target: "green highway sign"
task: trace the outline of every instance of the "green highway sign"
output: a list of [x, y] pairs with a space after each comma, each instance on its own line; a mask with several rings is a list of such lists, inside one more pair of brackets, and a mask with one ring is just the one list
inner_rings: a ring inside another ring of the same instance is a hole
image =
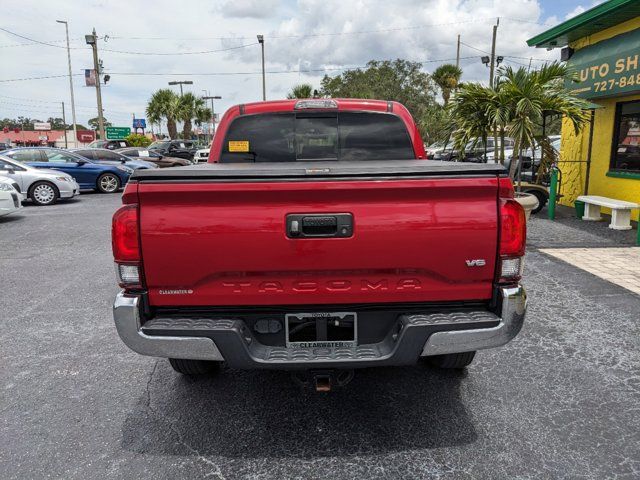
[[131, 128], [127, 127], [106, 127], [106, 138], [110, 140], [114, 140], [123, 139], [131, 134]]

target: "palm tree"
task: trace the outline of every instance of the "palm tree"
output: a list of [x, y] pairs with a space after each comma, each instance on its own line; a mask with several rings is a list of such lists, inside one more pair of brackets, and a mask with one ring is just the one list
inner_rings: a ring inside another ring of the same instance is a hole
[[[567, 65], [554, 62], [543, 66], [538, 70], [529, 72], [523, 66], [515, 70], [510, 67], [502, 67], [498, 73], [500, 80], [498, 88], [503, 95], [507, 108], [508, 121], [506, 125], [507, 132], [515, 141], [514, 152], [521, 158], [523, 150], [534, 147], [536, 126], [541, 123], [543, 115], [561, 115], [574, 129], [576, 135], [587, 122], [589, 117], [587, 110], [589, 106], [587, 101], [572, 96], [564, 86], [564, 81], [570, 75]], [[510, 176], [514, 179], [516, 167], [520, 163], [512, 161], [510, 167]]]
[[301, 99], [312, 98], [313, 94], [313, 88], [311, 84], [300, 84], [293, 87], [291, 91], [287, 95], [287, 99]]
[[146, 110], [147, 117], [151, 123], [155, 123], [159, 124], [163, 119], [166, 120], [168, 132], [171, 139], [177, 138], [177, 130], [176, 121], [178, 117], [178, 102], [179, 98], [174, 92], [169, 89], [160, 89], [153, 94], [148, 103]]
[[[460, 86], [450, 106], [450, 110], [455, 124], [460, 129], [456, 133], [456, 144], [462, 144], [463, 140], [473, 137], [485, 139], [490, 131], [497, 131], [503, 139], [505, 133], [515, 139], [514, 158], [521, 158], [523, 150], [534, 147], [536, 128], [541, 122], [543, 114], [562, 115], [573, 127], [577, 133], [588, 120], [588, 102], [572, 96], [564, 86], [564, 81], [569, 75], [568, 67], [559, 63], [554, 62], [545, 65], [538, 70], [529, 72], [526, 68], [513, 69], [509, 67], [503, 67], [498, 70], [495, 85], [490, 87], [472, 83], [466, 83]], [[519, 162], [511, 161], [509, 174], [514, 179]], [[500, 159], [504, 160], [504, 150]]]
[[441, 89], [444, 105], [447, 106], [451, 95], [451, 92], [457, 88], [463, 71], [455, 65], [451, 64], [443, 64], [436, 69], [432, 74], [432, 79], [439, 87]]
[[196, 97], [193, 93], [189, 92], [178, 98], [178, 106], [177, 117], [183, 121], [183, 139], [190, 139], [192, 135], [192, 121], [199, 125], [210, 120], [212, 114], [211, 109], [206, 107], [206, 101], [200, 97]]

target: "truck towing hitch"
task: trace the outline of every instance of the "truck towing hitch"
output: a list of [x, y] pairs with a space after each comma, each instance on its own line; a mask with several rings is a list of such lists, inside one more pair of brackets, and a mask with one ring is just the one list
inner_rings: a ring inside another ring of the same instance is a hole
[[313, 389], [317, 392], [329, 392], [336, 387], [343, 387], [349, 383], [354, 377], [354, 370], [340, 370], [328, 369], [326, 370], [315, 370], [297, 371], [292, 373], [292, 377], [295, 382], [305, 389], [309, 388]]

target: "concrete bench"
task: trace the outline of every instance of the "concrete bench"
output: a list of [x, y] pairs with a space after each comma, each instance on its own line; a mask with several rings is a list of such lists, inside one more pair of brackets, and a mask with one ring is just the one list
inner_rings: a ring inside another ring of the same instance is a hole
[[630, 223], [631, 211], [633, 209], [640, 208], [640, 204], [613, 199], [605, 197], [590, 195], [578, 196], [577, 200], [585, 203], [585, 211], [582, 220], [593, 221], [597, 221], [602, 220], [600, 213], [601, 207], [609, 208], [612, 210], [611, 221], [609, 228], [617, 230], [628, 230], [632, 228]]

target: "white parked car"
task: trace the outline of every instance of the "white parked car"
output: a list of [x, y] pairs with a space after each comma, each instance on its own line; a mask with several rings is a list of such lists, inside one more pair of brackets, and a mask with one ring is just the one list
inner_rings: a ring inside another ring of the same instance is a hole
[[208, 162], [210, 150], [210, 146], [206, 148], [197, 150], [194, 155], [193, 161], [197, 164], [197, 163], [201, 163]]
[[36, 168], [21, 162], [0, 154], [0, 175], [10, 178], [17, 186], [17, 190], [23, 195], [24, 199], [30, 199], [38, 205], [49, 205], [54, 203], [59, 199], [67, 199], [72, 198], [80, 193], [80, 188], [77, 182], [71, 175], [57, 170]]
[[23, 197], [16, 188], [18, 185], [15, 181], [7, 177], [0, 176], [0, 216], [8, 215], [17, 211], [22, 208], [22, 203]]

